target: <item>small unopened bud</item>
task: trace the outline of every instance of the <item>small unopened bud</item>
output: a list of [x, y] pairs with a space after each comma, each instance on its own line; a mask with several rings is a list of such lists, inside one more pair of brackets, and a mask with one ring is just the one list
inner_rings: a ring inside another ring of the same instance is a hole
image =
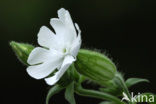
[[89, 50], [81, 49], [78, 54], [77, 59], [76, 63], [75, 61], [75, 66], [78, 72], [83, 75], [96, 82], [102, 85], [103, 85], [107, 84], [105, 83], [113, 79], [117, 71], [116, 72], [116, 67], [114, 63], [106, 56], [100, 53], [93, 51]]
[[12, 41], [11, 43], [10, 41], [10, 45], [17, 56], [18, 58], [23, 64], [28, 65], [27, 60], [28, 57], [30, 53], [34, 48], [35, 47], [29, 44], [20, 43]]

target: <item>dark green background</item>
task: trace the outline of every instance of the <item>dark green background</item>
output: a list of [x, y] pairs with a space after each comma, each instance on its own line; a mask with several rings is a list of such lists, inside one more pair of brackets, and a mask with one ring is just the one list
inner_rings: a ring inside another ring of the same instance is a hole
[[[93, 49], [95, 48], [100, 49], [107, 52], [117, 65], [119, 70], [125, 73], [125, 77], [140, 77], [149, 79], [152, 82], [149, 84], [140, 84], [137, 86], [132, 88], [131, 91], [138, 92], [143, 92], [150, 91], [156, 93], [156, 85], [155, 81], [156, 77], [155, 73], [156, 67], [156, 54], [155, 38], [156, 32], [156, 8], [155, 6], [156, 2], [151, 0], [0, 0], [0, 42], [1, 47], [0, 52], [0, 58], [1, 62], [0, 75], [1, 79], [0, 86], [0, 104], [44, 104], [46, 94], [49, 88], [43, 80], [35, 80], [28, 76], [25, 70], [27, 68], [19, 62], [9, 46], [9, 41], [14, 40], [14, 41], [30, 43], [37, 45], [37, 34], [41, 26], [45, 25], [51, 28], [49, 24], [50, 18], [57, 17], [57, 10], [63, 7], [69, 10], [72, 16], [74, 22], [78, 23], [82, 31], [82, 38], [83, 42], [82, 47], [85, 47]], [[99, 100], [80, 97], [76, 95], [77, 104], [97, 104]], [[63, 92], [50, 99], [53, 104], [67, 104], [63, 96]], [[88, 86], [91, 88], [92, 86]]]

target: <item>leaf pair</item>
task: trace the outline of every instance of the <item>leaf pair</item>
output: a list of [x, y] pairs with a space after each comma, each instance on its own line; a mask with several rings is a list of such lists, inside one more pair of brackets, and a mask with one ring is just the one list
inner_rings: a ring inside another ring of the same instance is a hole
[[[65, 93], [65, 99], [71, 104], [76, 104], [74, 96], [74, 82], [71, 82], [66, 88]], [[51, 97], [56, 94], [58, 93], [66, 87], [64, 87], [63, 87], [59, 85], [56, 85], [52, 87], [48, 92], [46, 99], [46, 104], [48, 104]]]

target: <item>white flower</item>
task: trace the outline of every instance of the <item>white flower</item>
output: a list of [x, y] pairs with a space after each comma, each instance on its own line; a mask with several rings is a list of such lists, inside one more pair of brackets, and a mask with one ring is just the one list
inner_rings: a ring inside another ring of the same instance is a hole
[[[81, 42], [81, 32], [77, 24], [75, 24], [75, 25], [75, 28], [71, 18], [71, 17], [68, 11], [62, 8], [59, 10], [58, 11], [58, 17], [60, 18], [52, 18], [50, 21], [51, 26], [54, 28], [56, 34], [49, 29], [45, 26], [42, 26], [38, 34], [38, 42], [41, 47], [36, 47], [30, 54], [27, 61], [31, 66], [30, 65], [27, 69], [28, 74], [32, 77], [36, 79], [40, 79], [45, 78], [46, 83], [50, 85], [54, 85], [62, 76], [69, 67], [76, 59], [77, 54], [80, 48]], [[52, 77], [48, 77], [51, 73], [55, 71], [56, 69], [58, 70]], [[75, 29], [76, 26], [77, 32], [76, 31]]]

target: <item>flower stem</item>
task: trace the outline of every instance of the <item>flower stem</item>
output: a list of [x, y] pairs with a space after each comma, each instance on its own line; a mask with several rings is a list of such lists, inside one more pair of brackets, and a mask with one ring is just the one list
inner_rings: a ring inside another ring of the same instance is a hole
[[[116, 81], [117, 83], [123, 90], [127, 95], [130, 100], [131, 100], [131, 96], [128, 89], [122, 76], [122, 74], [121, 76], [118, 72], [116, 75]], [[131, 104], [136, 104], [134, 103], [130, 101], [130, 102], [127, 103]]]
[[125, 104], [119, 100], [121, 99], [118, 99], [118, 98], [107, 93], [101, 92], [98, 91], [85, 89], [80, 86], [79, 86], [75, 88], [75, 91], [78, 95], [90, 97], [97, 98], [104, 100], [112, 101], [116, 103], [114, 104]]

